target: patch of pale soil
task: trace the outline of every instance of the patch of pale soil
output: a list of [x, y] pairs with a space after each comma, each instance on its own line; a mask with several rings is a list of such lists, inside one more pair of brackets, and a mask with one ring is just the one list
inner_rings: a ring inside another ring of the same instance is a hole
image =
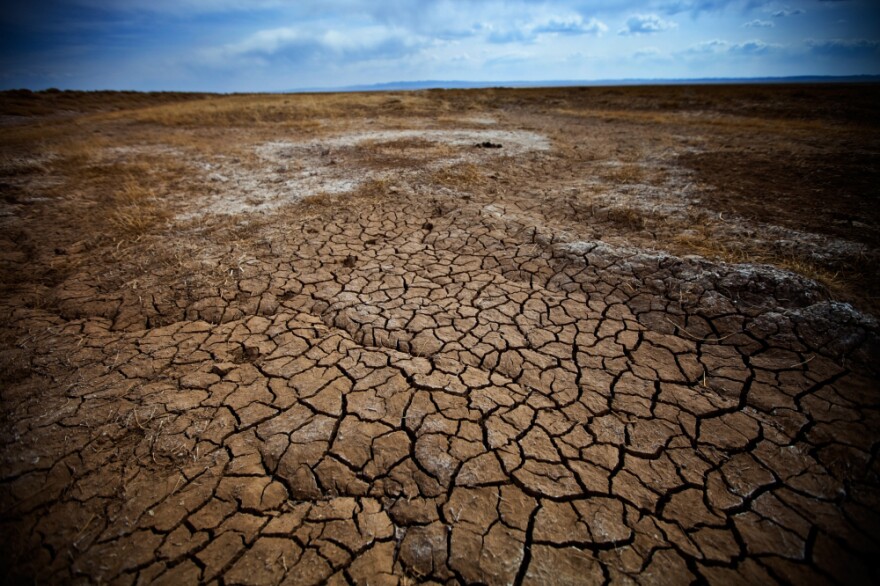
[[[548, 139], [540, 134], [528, 131], [494, 130], [391, 130], [359, 132], [305, 142], [273, 141], [256, 146], [255, 152], [263, 163], [256, 167], [231, 160], [208, 161], [201, 163], [208, 182], [214, 192], [197, 202], [197, 206], [180, 213], [177, 219], [190, 220], [209, 214], [235, 214], [268, 212], [306, 197], [319, 194], [336, 195], [350, 193], [368, 180], [405, 179], [425, 171], [450, 167], [464, 163], [478, 163], [490, 157], [514, 157], [530, 151], [546, 151], [551, 147]], [[362, 145], [379, 146], [398, 141], [420, 141], [453, 147], [462, 151], [452, 155], [434, 156], [430, 153], [417, 154], [419, 164], [414, 167], [368, 167], [359, 159], [357, 151]], [[501, 148], [476, 148], [477, 143], [501, 144]]]
[[[534, 150], [549, 150], [550, 144], [546, 137], [538, 133], [520, 130], [504, 130], [492, 129], [490, 130], [382, 130], [348, 134], [333, 138], [322, 140], [320, 143], [330, 147], [353, 146], [369, 141], [378, 142], [387, 142], [399, 140], [416, 139], [447, 144], [454, 146], [469, 147], [481, 142], [488, 141], [502, 144], [501, 154], [512, 155], [520, 154]], [[274, 143], [282, 146], [286, 143]]]

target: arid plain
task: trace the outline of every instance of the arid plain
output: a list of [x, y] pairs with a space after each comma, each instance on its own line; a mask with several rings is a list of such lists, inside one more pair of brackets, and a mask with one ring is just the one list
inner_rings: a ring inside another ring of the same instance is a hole
[[880, 582], [880, 413], [878, 315], [880, 308], [880, 86], [864, 84], [531, 89], [306, 95], [229, 95], [40, 92], [0, 93], [0, 570], [9, 583], [441, 584], [867, 584]]

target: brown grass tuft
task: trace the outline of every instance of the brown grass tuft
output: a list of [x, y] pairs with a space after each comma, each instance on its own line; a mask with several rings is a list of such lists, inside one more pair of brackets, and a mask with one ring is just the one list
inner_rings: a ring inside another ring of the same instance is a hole
[[608, 221], [631, 230], [641, 230], [645, 228], [645, 219], [643, 215], [639, 210], [629, 207], [625, 207], [621, 206], [608, 208], [607, 213], [607, 217]]
[[829, 268], [795, 255], [783, 253], [766, 248], [757, 243], [742, 239], [735, 241], [717, 237], [720, 231], [715, 231], [710, 223], [705, 223], [696, 228], [674, 237], [673, 242], [680, 253], [695, 254], [716, 261], [741, 264], [763, 264], [770, 265], [802, 275], [823, 285], [833, 297], [844, 297], [852, 295], [860, 277], [847, 271], [834, 271]]
[[484, 174], [479, 167], [471, 163], [466, 163], [460, 165], [444, 168], [433, 173], [430, 178], [431, 183], [459, 191], [471, 193], [485, 185], [487, 180]]
[[387, 197], [392, 191], [393, 187], [390, 181], [384, 178], [373, 178], [364, 182], [354, 191], [349, 193], [333, 194], [322, 192], [303, 197], [296, 205], [300, 208], [300, 212], [304, 214], [313, 213], [336, 213], [340, 211], [347, 211], [377, 202]]
[[161, 204], [152, 189], [130, 175], [118, 189], [105, 201], [102, 212], [107, 216], [108, 222], [121, 236], [132, 238], [142, 235], [161, 221], [169, 219], [170, 215]]

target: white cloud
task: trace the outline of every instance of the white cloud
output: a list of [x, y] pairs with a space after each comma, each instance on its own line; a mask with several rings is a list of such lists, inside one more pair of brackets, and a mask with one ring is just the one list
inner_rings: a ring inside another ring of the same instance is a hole
[[781, 47], [781, 45], [769, 43], [759, 40], [751, 40], [741, 43], [733, 44], [728, 47], [727, 52], [732, 54], [749, 55], [757, 55], [766, 53], [771, 50], [776, 49]]
[[549, 33], [553, 34], [576, 35], [597, 35], [606, 32], [608, 29], [607, 25], [595, 18], [591, 18], [586, 22], [579, 14], [565, 17], [552, 17], [536, 24], [532, 29], [533, 33], [540, 34]]
[[607, 25], [595, 18], [585, 19], [576, 13], [563, 16], [554, 15], [537, 17], [527, 22], [495, 24], [483, 23], [479, 29], [488, 33], [485, 39], [492, 43], [500, 44], [507, 43], [521, 43], [530, 44], [536, 42], [542, 35], [575, 36], [599, 36], [608, 30]]
[[626, 21], [624, 27], [620, 30], [618, 34], [623, 35], [629, 35], [652, 34], [672, 29], [677, 27], [677, 23], [665, 20], [654, 14], [637, 14], [629, 17]]
[[783, 45], [769, 43], [756, 39], [747, 41], [740, 43], [731, 43], [727, 41], [719, 39], [713, 39], [713, 40], [702, 42], [685, 49], [682, 53], [692, 55], [718, 55], [722, 54], [747, 56], [764, 54], [772, 50], [781, 49]]
[[730, 44], [726, 41], [719, 39], [714, 39], [708, 41], [700, 42], [685, 49], [682, 53], [693, 54], [704, 54], [717, 53], [726, 51]]
[[321, 31], [291, 27], [285, 27], [259, 31], [240, 41], [204, 50], [200, 55], [202, 63], [221, 67], [230, 65], [238, 66], [242, 64], [259, 65], [269, 65], [274, 60], [282, 59], [289, 62], [320, 61], [324, 59], [344, 60], [348, 62], [365, 61], [382, 57], [398, 58], [415, 53], [430, 44], [429, 40], [400, 30], [382, 26], [369, 26], [347, 30], [332, 29]]
[[753, 20], [748, 22], [742, 26], [749, 28], [772, 28], [776, 25], [771, 21], [762, 20], [758, 19]]
[[381, 26], [370, 26], [346, 31], [328, 30], [323, 32], [305, 31], [295, 28], [283, 28], [261, 31], [239, 43], [228, 46], [234, 53], [256, 53], [273, 54], [290, 46], [305, 45], [315, 45], [331, 51], [341, 53], [370, 50], [390, 42], [403, 45], [414, 44], [412, 37]]

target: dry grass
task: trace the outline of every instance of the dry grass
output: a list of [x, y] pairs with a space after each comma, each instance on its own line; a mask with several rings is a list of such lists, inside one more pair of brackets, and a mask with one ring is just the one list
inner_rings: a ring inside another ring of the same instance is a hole
[[63, 173], [75, 173], [82, 170], [93, 168], [104, 159], [105, 149], [112, 145], [109, 141], [100, 137], [79, 136], [77, 137], [46, 143], [46, 147], [53, 160], [51, 166], [55, 171]]
[[324, 121], [337, 121], [345, 119], [360, 120], [374, 116], [378, 112], [386, 116], [403, 116], [424, 115], [431, 112], [431, 102], [416, 94], [388, 94], [369, 93], [363, 94], [234, 95], [213, 97], [196, 101], [179, 102], [99, 115], [100, 120], [129, 120], [168, 127], [253, 127], [270, 126], [312, 131], [320, 129]]
[[467, 163], [441, 169], [433, 173], [430, 178], [431, 183], [459, 191], [469, 193], [473, 193], [486, 184], [487, 180], [485, 175], [478, 166], [471, 163]]
[[607, 123], [624, 123], [646, 125], [654, 127], [674, 125], [683, 126], [703, 126], [714, 131], [732, 131], [737, 132], [748, 131], [777, 133], [781, 132], [792, 133], [840, 132], [839, 124], [823, 120], [807, 120], [773, 119], [738, 115], [701, 112], [668, 110], [652, 111], [622, 110], [610, 110], [561, 108], [553, 111], [559, 115], [598, 120]]
[[130, 109], [160, 103], [169, 103], [202, 99], [207, 95], [201, 94], [170, 92], [126, 92], [99, 91], [89, 92], [48, 90], [39, 92], [25, 90], [0, 91], [0, 114], [10, 116], [34, 117], [64, 114], [68, 115], [87, 112]]
[[302, 198], [299, 202], [299, 206], [304, 209], [311, 210], [322, 209], [333, 204], [336, 196], [324, 192], [308, 195]]
[[161, 221], [169, 219], [170, 215], [166, 208], [151, 189], [133, 176], [127, 176], [120, 187], [112, 192], [104, 203], [102, 212], [106, 215], [108, 222], [118, 234], [128, 238], [135, 238], [145, 233]]
[[427, 161], [451, 157], [454, 152], [453, 148], [448, 144], [416, 138], [405, 138], [388, 141], [369, 140], [359, 143], [357, 149], [351, 154], [362, 160], [365, 164], [378, 169], [397, 168], [424, 165]]
[[178, 157], [165, 153], [120, 153], [109, 148], [112, 143], [103, 138], [75, 137], [47, 145], [49, 157], [46, 167], [46, 173], [61, 180], [44, 189], [45, 194], [60, 199], [71, 220], [82, 214], [80, 222], [117, 245], [135, 240], [157, 227], [170, 217], [169, 195], [185, 195], [191, 172], [190, 167]]
[[7, 128], [0, 134], [0, 156], [5, 159], [12, 158], [33, 157], [44, 156], [53, 147], [65, 142], [69, 142], [72, 124], [68, 121], [54, 124], [43, 123]]
[[9, 152], [4, 152], [0, 154], [0, 178], [6, 178], [44, 174], [47, 170], [45, 161], [35, 156], [19, 155]]
[[607, 209], [607, 220], [612, 223], [630, 230], [638, 231], [644, 229], [646, 224], [645, 218], [642, 212], [637, 209], [627, 206], [615, 206]]
[[598, 206], [596, 196], [607, 193], [604, 189], [596, 193], [581, 193], [569, 195], [561, 199], [551, 200], [546, 203], [549, 214], [560, 216], [564, 221], [576, 224], [595, 224], [603, 222], [609, 223], [618, 228], [630, 231], [639, 231], [644, 230], [648, 222], [644, 210], [629, 205], [621, 204], [608, 205], [608, 203], [600, 200]]
[[604, 181], [618, 185], [623, 184], [636, 184], [645, 183], [652, 175], [650, 171], [643, 165], [638, 163], [620, 162], [619, 164], [598, 166], [595, 171], [598, 177]]
[[743, 264], [766, 264], [796, 273], [822, 284], [832, 296], [837, 298], [851, 296], [860, 280], [858, 275], [837, 271], [833, 271], [826, 267], [801, 257], [773, 250], [757, 241], [746, 239], [730, 240], [725, 238], [723, 229], [710, 222], [704, 222], [696, 225], [685, 233], [677, 235], [672, 242], [678, 253], [699, 255], [714, 261]]
[[374, 178], [368, 180], [359, 186], [359, 187], [352, 195], [347, 197], [352, 197], [359, 200], [385, 198], [393, 187], [390, 180], [386, 178]]
[[390, 180], [386, 178], [373, 178], [364, 182], [352, 192], [340, 194], [333, 194], [322, 192], [306, 196], [294, 204], [298, 211], [298, 215], [303, 216], [328, 214], [333, 215], [354, 210], [367, 209], [388, 197], [395, 188]]

